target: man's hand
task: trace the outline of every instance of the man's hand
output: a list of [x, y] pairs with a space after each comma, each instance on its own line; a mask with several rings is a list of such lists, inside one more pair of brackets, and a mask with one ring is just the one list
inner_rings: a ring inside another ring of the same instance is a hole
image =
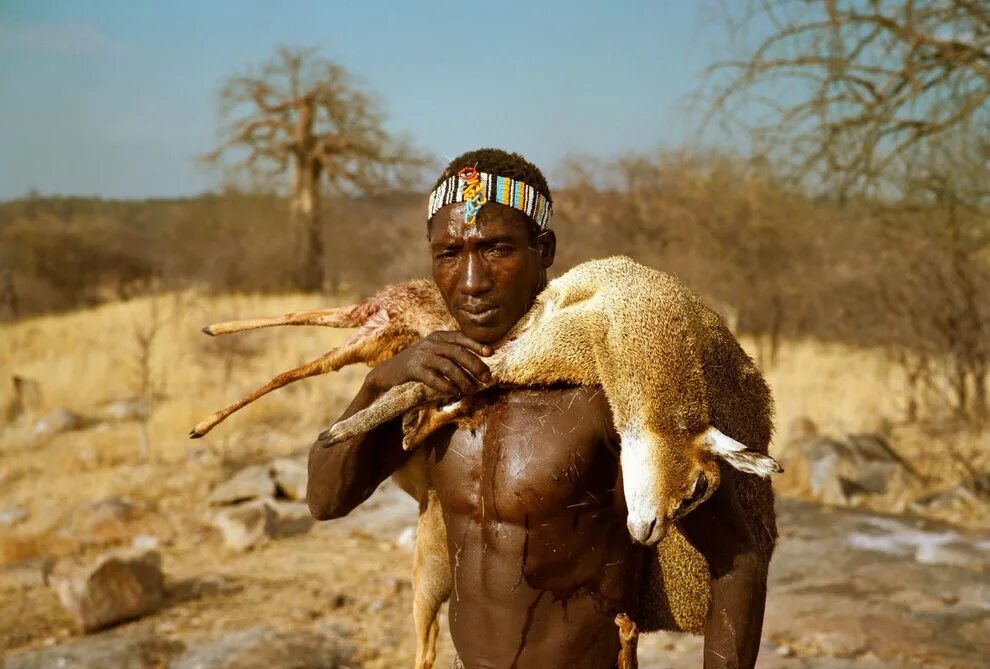
[[379, 392], [410, 381], [420, 382], [445, 395], [465, 395], [475, 392], [490, 381], [490, 370], [479, 356], [489, 356], [492, 352], [489, 346], [477, 343], [459, 331], [436, 331], [372, 369], [364, 382]]

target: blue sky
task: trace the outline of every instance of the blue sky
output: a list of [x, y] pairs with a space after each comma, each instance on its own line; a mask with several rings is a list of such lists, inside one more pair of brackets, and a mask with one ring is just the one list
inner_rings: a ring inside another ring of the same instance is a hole
[[685, 143], [692, 128], [690, 98], [703, 68], [718, 53], [721, 31], [711, 24], [710, 3], [703, 0], [497, 2], [304, 2], [300, 1], [118, 2], [0, 0], [0, 199], [20, 197], [33, 187], [42, 193], [132, 198], [195, 194], [218, 187], [219, 175], [195, 160], [216, 143], [219, 122], [217, 92], [225, 77], [267, 60], [279, 45], [316, 46], [378, 94], [389, 116], [389, 129], [407, 135], [420, 148], [442, 158], [488, 144], [523, 152], [552, 175], [564, 155], [585, 154], [607, 157], [631, 150], [647, 151]]

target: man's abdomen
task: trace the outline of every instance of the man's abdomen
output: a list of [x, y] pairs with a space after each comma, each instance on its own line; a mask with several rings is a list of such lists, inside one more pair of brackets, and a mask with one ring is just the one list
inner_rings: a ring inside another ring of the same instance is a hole
[[633, 608], [642, 551], [630, 543], [625, 527], [625, 512], [607, 405], [594, 389], [571, 388], [541, 391], [512, 391], [489, 399], [469, 427], [461, 427], [433, 452], [432, 472], [444, 511], [453, 578], [449, 617], [454, 644], [466, 667], [600, 668], [613, 666], [619, 645], [613, 616]]

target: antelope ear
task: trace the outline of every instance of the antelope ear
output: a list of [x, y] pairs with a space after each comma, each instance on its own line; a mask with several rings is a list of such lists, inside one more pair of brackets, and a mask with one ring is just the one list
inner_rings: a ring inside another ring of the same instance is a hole
[[710, 427], [697, 438], [700, 444], [738, 470], [764, 477], [768, 477], [774, 473], [778, 473], [783, 471], [779, 464], [770, 456], [756, 452], [748, 448], [743, 444], [726, 435], [714, 427]]

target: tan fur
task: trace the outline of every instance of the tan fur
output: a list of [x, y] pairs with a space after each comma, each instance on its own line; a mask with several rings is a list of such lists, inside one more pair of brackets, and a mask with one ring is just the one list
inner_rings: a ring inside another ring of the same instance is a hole
[[[279, 375], [253, 393], [202, 421], [192, 430], [191, 437], [203, 436], [230, 415], [265, 394], [296, 380], [337, 370], [347, 365], [359, 362], [375, 366], [424, 336], [438, 330], [451, 330], [456, 328], [433, 281], [415, 280], [386, 287], [360, 304], [323, 310], [291, 313], [280, 317], [227, 322], [205, 327], [204, 332], [211, 335], [225, 334], [278, 325], [317, 325], [333, 327], [354, 327], [359, 329], [341, 347], [333, 349], [319, 359]], [[451, 573], [447, 551], [445, 527], [439, 503], [428, 479], [425, 458], [416, 455], [391, 477], [400, 487], [418, 501], [420, 510], [413, 566], [413, 614], [417, 645], [415, 669], [432, 669], [436, 658], [436, 644], [439, 632], [439, 608], [449, 598]], [[425, 426], [433, 426], [429, 415], [424, 414]]]
[[341, 346], [333, 349], [319, 358], [279, 375], [247, 396], [201, 421], [190, 432], [190, 438], [202, 437], [230, 415], [268, 393], [298, 380], [335, 371], [353, 363], [363, 363], [373, 366], [387, 359], [429, 333], [441, 329], [455, 329], [456, 325], [445, 308], [436, 286], [430, 281], [421, 279], [390, 285], [359, 304], [314, 311], [296, 312], [278, 317], [225, 322], [204, 327], [203, 332], [212, 336], [281, 325], [316, 325], [332, 327], [353, 327], [359, 330]]
[[[692, 472], [702, 469], [715, 489], [720, 477], [718, 459], [702, 446], [699, 435], [712, 426], [756, 452], [766, 454], [772, 427], [772, 399], [761, 374], [720, 318], [677, 279], [618, 257], [581, 264], [551, 283], [487, 361], [493, 372], [493, 384], [541, 386], [563, 382], [604, 387], [619, 435], [641, 431], [652, 446], [649, 467], [661, 473], [656, 490], [647, 491], [651, 502], [670, 522]], [[645, 576], [636, 622], [640, 631], [663, 629], [702, 633], [709, 605], [709, 572], [705, 561], [671, 523]], [[414, 566], [414, 615], [417, 633], [417, 667], [430, 667], [435, 656], [436, 613], [450, 591], [450, 573], [442, 515], [426, 476], [424, 461], [416, 456], [393, 478], [420, 502], [421, 513]], [[387, 288], [354, 308], [368, 319], [384, 310], [388, 315], [388, 326], [363, 327], [356, 345], [366, 362], [375, 357], [372, 348], [382, 351], [377, 363], [435, 329], [454, 329], [437, 290], [427, 282], [411, 282]], [[417, 414], [404, 420], [406, 446], [413, 446], [437, 426], [457, 416], [455, 411], [439, 416], [433, 410], [445, 400], [422, 384], [408, 383], [392, 389], [371, 406], [323, 433], [320, 438], [329, 444], [354, 436], [419, 406]], [[772, 490], [767, 479], [731, 470], [760, 552], [769, 560], [776, 537]], [[250, 327], [318, 321], [320, 312], [310, 312], [304, 318], [249, 321]], [[237, 331], [237, 326], [227, 325], [223, 332]]]
[[[747, 446], [752, 453], [766, 455], [772, 428], [772, 401], [766, 382], [720, 317], [677, 279], [624, 258], [610, 258], [581, 264], [551, 283], [488, 360], [494, 384], [528, 386], [566, 382], [604, 387], [619, 435], [642, 433], [653, 448], [647, 465], [660, 473], [655, 488], [643, 492], [667, 524], [674, 519], [690, 474], [703, 469], [714, 491], [721, 477], [718, 458], [700, 445], [699, 437], [711, 426]], [[649, 573], [638, 622], [643, 631], [662, 629], [702, 632], [709, 604], [709, 574], [705, 561], [672, 524], [657, 548], [658, 560]], [[424, 403], [444, 399], [420, 383], [406, 383], [391, 390], [369, 408], [337, 424], [320, 437], [330, 443], [364, 431]], [[761, 553], [768, 561], [777, 537], [770, 481], [733, 470], [732, 475]]]

